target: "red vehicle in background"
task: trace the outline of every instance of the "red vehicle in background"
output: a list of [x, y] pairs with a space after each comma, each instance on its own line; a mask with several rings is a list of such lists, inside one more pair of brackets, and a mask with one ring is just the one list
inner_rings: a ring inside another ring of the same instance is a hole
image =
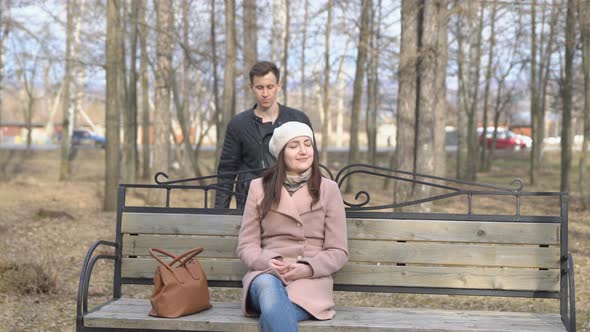
[[[497, 136], [496, 141], [496, 149], [505, 149], [518, 150], [523, 149], [530, 148], [532, 144], [532, 139], [527, 136], [517, 134], [504, 128], [498, 128]], [[493, 140], [493, 136], [494, 128], [492, 127], [487, 129], [486, 134], [486, 143], [488, 148], [491, 148]], [[483, 128], [478, 128], [479, 144], [482, 145], [483, 141]]]

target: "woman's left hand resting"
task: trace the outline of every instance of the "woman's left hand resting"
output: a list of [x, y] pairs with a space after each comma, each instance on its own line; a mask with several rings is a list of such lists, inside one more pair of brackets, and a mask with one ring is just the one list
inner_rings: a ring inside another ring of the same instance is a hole
[[312, 277], [313, 273], [312, 267], [307, 264], [301, 263], [293, 263], [288, 265], [288, 269], [285, 270], [288, 272], [280, 273], [286, 281], [294, 281], [299, 279], [308, 278]]

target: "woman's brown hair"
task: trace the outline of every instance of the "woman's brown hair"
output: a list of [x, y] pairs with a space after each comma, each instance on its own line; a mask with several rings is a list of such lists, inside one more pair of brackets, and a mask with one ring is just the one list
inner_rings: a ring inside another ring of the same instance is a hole
[[[262, 177], [264, 196], [260, 206], [261, 218], [264, 218], [271, 208], [278, 206], [281, 198], [281, 193], [283, 185], [286, 179], [286, 165], [284, 159], [285, 146], [279, 153], [276, 164], [268, 168], [264, 173]], [[309, 193], [312, 198], [311, 206], [312, 206], [319, 201], [321, 178], [321, 171], [319, 165], [318, 154], [316, 145], [314, 141], [313, 146], [314, 154], [311, 169], [311, 175], [307, 183], [307, 188]]]

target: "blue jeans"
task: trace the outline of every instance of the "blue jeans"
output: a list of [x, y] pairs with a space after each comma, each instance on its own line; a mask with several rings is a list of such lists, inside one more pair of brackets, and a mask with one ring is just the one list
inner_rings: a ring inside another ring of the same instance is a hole
[[289, 300], [286, 289], [278, 278], [269, 274], [261, 274], [254, 279], [250, 286], [247, 302], [248, 307], [260, 313], [259, 324], [261, 331], [266, 332], [298, 331], [297, 321], [307, 320], [313, 317], [309, 313]]

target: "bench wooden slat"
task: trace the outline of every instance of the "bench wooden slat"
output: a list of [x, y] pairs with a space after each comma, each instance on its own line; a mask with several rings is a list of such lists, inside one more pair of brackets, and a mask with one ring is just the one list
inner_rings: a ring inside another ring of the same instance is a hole
[[[359, 262], [452, 265], [490, 266], [507, 267], [547, 268], [559, 268], [559, 248], [517, 245], [490, 245], [482, 244], [399, 242], [393, 241], [349, 240], [350, 261]], [[237, 237], [224, 236], [185, 236], [163, 235], [143, 235], [137, 236], [123, 235], [123, 256], [147, 256], [149, 247], [163, 248], [174, 253], [179, 253], [196, 246], [203, 246], [206, 250], [198, 257], [223, 258], [236, 258]]]
[[[542, 291], [559, 291], [559, 269], [546, 270], [507, 268], [477, 268], [430, 266], [400, 266], [348, 263], [343, 269], [334, 275], [335, 283], [341, 284], [358, 285], [421, 287], [509, 290]], [[200, 261], [207, 274], [209, 280], [228, 280], [239, 281], [247, 270], [238, 259], [223, 259], [201, 258]], [[147, 258], [122, 258], [122, 278], [152, 278], [156, 264], [155, 260]]]
[[[348, 218], [348, 231], [350, 239], [392, 240], [411, 241], [430, 241], [523, 244], [538, 244], [555, 245], [559, 244], [559, 224], [549, 223], [495, 222], [461, 221], [418, 220], [366, 219]], [[183, 214], [161, 213], [135, 213], [125, 212], [122, 217], [122, 233], [133, 234], [183, 234], [206, 235], [224, 235], [235, 236], [239, 233], [240, 216], [234, 215]]]
[[[548, 314], [513, 312], [501, 312], [412, 309], [353, 307], [336, 307], [337, 315], [332, 321], [306, 321], [298, 323], [300, 331], [394, 331], [514, 331], [561, 332], [566, 331], [558, 314]], [[245, 317], [240, 313], [239, 303], [213, 303], [214, 307], [204, 312], [175, 319], [156, 318], [146, 315], [150, 308], [149, 300], [122, 298], [84, 317], [85, 325], [91, 327], [153, 329], [228, 331], [258, 331], [258, 319]]]
[[219, 215], [197, 214], [145, 213], [131, 213], [127, 212], [122, 214], [121, 232], [129, 234], [179, 234], [212, 235], [223, 235], [236, 236], [239, 231], [241, 215]]

